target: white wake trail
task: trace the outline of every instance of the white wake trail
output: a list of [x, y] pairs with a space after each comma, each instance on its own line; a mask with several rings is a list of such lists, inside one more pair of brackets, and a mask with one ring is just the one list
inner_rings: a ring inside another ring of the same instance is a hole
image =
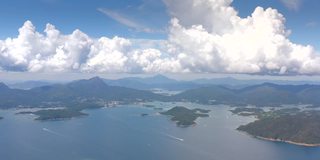
[[66, 136], [57, 132], [51, 130], [47, 128], [42, 128], [42, 130], [49, 133], [57, 136], [66, 137]]
[[169, 137], [169, 138], [183, 142], [184, 140], [184, 139], [176, 137], [175, 136], [164, 133], [161, 133], [167, 137]]

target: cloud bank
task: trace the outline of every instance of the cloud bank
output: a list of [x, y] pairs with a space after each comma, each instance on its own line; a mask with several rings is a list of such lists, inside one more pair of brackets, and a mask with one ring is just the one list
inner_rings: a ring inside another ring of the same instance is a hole
[[79, 72], [132, 73], [136, 73], [160, 71], [159, 67], [163, 67], [162, 72], [169, 71], [170, 67], [168, 63], [168, 58], [163, 58], [161, 52], [155, 49], [134, 49], [130, 40], [124, 38], [116, 37], [112, 38], [102, 37], [98, 39], [91, 38], [87, 35], [79, 30], [76, 30], [68, 35], [64, 35], [51, 24], [47, 24], [43, 34], [37, 32], [34, 26], [30, 21], [26, 21], [23, 26], [19, 29], [19, 35], [15, 38], [7, 38], [6, 40], [0, 41], [0, 65], [2, 70], [9, 71], [47, 72]]
[[106, 37], [92, 38], [79, 30], [76, 30], [70, 34], [64, 35], [52, 25], [48, 23], [43, 33], [37, 32], [35, 26], [27, 20], [19, 30], [19, 35], [15, 38], [8, 38], [0, 41], [0, 70], [7, 71], [46, 72], [80, 72], [103, 73], [189, 73], [232, 73], [277, 75], [320, 74], [320, 57], [313, 47], [293, 43], [288, 38], [290, 31], [285, 28], [285, 18], [276, 9], [257, 7], [251, 15], [245, 18], [240, 17], [235, 9], [231, 6], [232, 0], [164, 0], [169, 13], [172, 17], [169, 26], [168, 39], [164, 41], [159, 41], [164, 47], [159, 48], [152, 45], [138, 45], [148, 47], [136, 47], [136, 42], [146, 42], [146, 40], [140, 41], [117, 37], [111, 38]]

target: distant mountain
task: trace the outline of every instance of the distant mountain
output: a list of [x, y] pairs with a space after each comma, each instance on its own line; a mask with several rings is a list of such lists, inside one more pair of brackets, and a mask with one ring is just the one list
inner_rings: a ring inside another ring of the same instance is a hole
[[113, 101], [117, 101], [132, 102], [140, 100], [156, 100], [163, 99], [161, 95], [158, 95], [148, 91], [137, 90], [124, 87], [112, 86], [107, 85], [100, 77], [96, 77], [86, 80], [81, 80], [75, 81], [65, 84], [57, 84], [39, 87], [34, 88], [29, 90], [13, 89], [8, 88], [4, 84], [0, 85], [0, 108], [7, 108], [21, 106], [39, 107], [44, 106], [55, 106], [59, 105], [64, 106], [68, 106], [77, 105], [81, 103], [101, 102]]
[[192, 82], [197, 84], [216, 85], [220, 85], [228, 87], [237, 89], [246, 87], [250, 86], [255, 85], [266, 83], [270, 83], [282, 85], [298, 85], [311, 84], [315, 84], [320, 85], [320, 82], [316, 81], [303, 81], [285, 80], [277, 80], [259, 79], [252, 79], [248, 80], [244, 79], [238, 79], [230, 77], [224, 77], [222, 78], [203, 79], [197, 79], [192, 81]]
[[10, 88], [5, 84], [1, 82], [0, 83], [0, 91], [7, 90]]
[[107, 100], [133, 100], [137, 99], [152, 100], [156, 98], [160, 98], [161, 96], [148, 91], [138, 90], [124, 87], [112, 86], [106, 84], [103, 79], [102, 79], [98, 77], [94, 77], [94, 78], [87, 80], [81, 80], [72, 82], [68, 84], [66, 84], [66, 88], [72, 90], [73, 94], [79, 97], [89, 98], [101, 98]]
[[183, 81], [179, 81], [174, 79], [171, 79], [165, 76], [161, 75], [155, 75], [157, 76], [143, 78], [137, 77], [132, 77], [120, 79], [115, 80], [105, 79], [105, 81], [108, 85], [125, 87], [143, 90], [161, 89], [173, 91], [191, 89], [200, 87], [206, 85], [201, 84], [197, 84], [192, 82]]
[[175, 83], [180, 82], [174, 79], [171, 79], [165, 76], [159, 74], [152, 77], [140, 78], [131, 78], [134, 79], [137, 81], [148, 84], [162, 84]]
[[[265, 83], [270, 83], [284, 85], [296, 85], [313, 84], [320, 85], [320, 82], [314, 81], [307, 81], [279, 80], [257, 79], [253, 79], [249, 80], [233, 78], [234, 77], [212, 78], [203, 78], [194, 80], [186, 81], [178, 80], [170, 78], [160, 74], [150, 77], [130, 77], [118, 79], [103, 79], [107, 84], [113, 86], [117, 86], [130, 88], [144, 90], [149, 90], [160, 89], [172, 91], [184, 91], [189, 89], [193, 89], [207, 86], [218, 85], [233, 89], [239, 89], [254, 85], [257, 85]], [[7, 84], [10, 88], [17, 89], [22, 89], [26, 90], [38, 87], [52, 85], [58, 82], [36, 80], [38, 81], [27, 81], [17, 82], [13, 83], [13, 82]]]
[[188, 90], [179, 94], [172, 96], [173, 101], [187, 101], [203, 103], [229, 103], [231, 100], [232, 102], [238, 99], [237, 95], [234, 90], [221, 86], [211, 86], [209, 87], [205, 87], [194, 89]]
[[33, 96], [29, 94], [24, 90], [15, 89], [11, 89], [6, 85], [4, 83], [0, 83], [0, 108], [6, 108], [17, 107], [21, 104], [26, 104], [33, 99]]
[[171, 98], [178, 100], [186, 100], [203, 103], [219, 103], [235, 105], [246, 105], [248, 104], [260, 106], [277, 106], [285, 104], [309, 104], [320, 105], [320, 97], [319, 99], [320, 91], [320, 85], [280, 85], [269, 83], [263, 83], [265, 84], [255, 85], [251, 86], [240, 89], [230, 89], [226, 87], [220, 86], [215, 86], [199, 88], [186, 91], [176, 95]]
[[53, 82], [39, 81], [23, 81], [25, 82], [10, 83], [7, 85], [11, 88], [18, 89], [25, 89], [25, 90], [37, 87], [45, 86], [48, 85], [53, 84]]
[[210, 78], [212, 79], [205, 78], [193, 80], [192, 82], [199, 84], [205, 84], [222, 85], [243, 85], [248, 83], [242, 80], [237, 79], [230, 77], [224, 77], [222, 78]]
[[[27, 90], [17, 89], [12, 89], [3, 83], [0, 83], [0, 108], [6, 108], [22, 106], [35, 107], [43, 107], [52, 106], [50, 107], [64, 106], [95, 105], [99, 103], [101, 105], [105, 104], [111, 101], [120, 101], [125, 103], [129, 103], [141, 101], [186, 101], [209, 104], [249, 105], [248, 104], [260, 106], [277, 106], [285, 104], [305, 104], [320, 105], [320, 85], [281, 85], [269, 83], [265, 83], [251, 86], [239, 89], [231, 89], [224, 86], [214, 85], [203, 87], [190, 89], [171, 96], [165, 96], [153, 93], [149, 91], [136, 89], [120, 86], [114, 86], [107, 84], [105, 80], [98, 77], [85, 80], [79, 80], [64, 84], [56, 84], [38, 87]], [[135, 84], [141, 83], [145, 86], [151, 84], [150, 86], [159, 86], [163, 85], [167, 87], [177, 87], [180, 82], [161, 76], [155, 76], [157, 77], [143, 78], [138, 78], [130, 79], [131, 84], [127, 82], [127, 86]], [[191, 85], [188, 83], [187, 87], [197, 87]], [[121, 79], [124, 81], [129, 79]], [[151, 79], [153, 81], [147, 81]]]

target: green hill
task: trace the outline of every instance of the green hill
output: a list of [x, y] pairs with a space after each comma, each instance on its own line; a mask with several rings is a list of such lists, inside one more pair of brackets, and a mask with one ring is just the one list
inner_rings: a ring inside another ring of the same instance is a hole
[[283, 114], [280, 109], [281, 114], [275, 113], [268, 113], [268, 116], [260, 116], [259, 115], [260, 119], [254, 122], [239, 127], [238, 130], [246, 132], [253, 136], [270, 140], [276, 141], [280, 141], [302, 145], [309, 146], [320, 146], [320, 111], [305, 111], [299, 112], [297, 111], [285, 114]]
[[162, 99], [162, 96], [146, 91], [139, 90], [122, 87], [112, 86], [105, 84], [103, 80], [97, 77], [91, 79], [85, 80], [80, 80], [76, 81], [66, 84], [58, 84], [40, 87], [35, 88], [28, 90], [11, 89], [4, 85], [5, 84], [0, 85], [0, 108], [6, 108], [22, 106], [35, 107], [58, 106], [65, 106], [70, 107], [72, 106], [90, 102], [97, 102], [120, 101], [124, 102], [149, 101]]
[[218, 104], [241, 105], [247, 105], [249, 104], [259, 106], [277, 106], [285, 104], [307, 104], [320, 105], [320, 98], [316, 95], [320, 95], [320, 86], [316, 85], [279, 85], [268, 83], [263, 83], [265, 84], [251, 86], [241, 89], [231, 89], [221, 86], [217, 86], [205, 87], [189, 90], [186, 91], [172, 97], [173, 100], [180, 101], [189, 101], [202, 103], [207, 104]]

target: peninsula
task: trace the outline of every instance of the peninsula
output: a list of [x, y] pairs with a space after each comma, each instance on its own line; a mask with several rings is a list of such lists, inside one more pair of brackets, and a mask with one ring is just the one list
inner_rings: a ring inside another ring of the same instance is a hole
[[283, 109], [265, 112], [261, 112], [256, 114], [257, 120], [251, 123], [238, 127], [237, 130], [245, 132], [257, 138], [267, 140], [280, 142], [284, 142], [297, 145], [308, 146], [320, 146], [320, 111], [315, 110], [311, 110], [301, 111], [296, 108], [291, 108], [287, 109]]

